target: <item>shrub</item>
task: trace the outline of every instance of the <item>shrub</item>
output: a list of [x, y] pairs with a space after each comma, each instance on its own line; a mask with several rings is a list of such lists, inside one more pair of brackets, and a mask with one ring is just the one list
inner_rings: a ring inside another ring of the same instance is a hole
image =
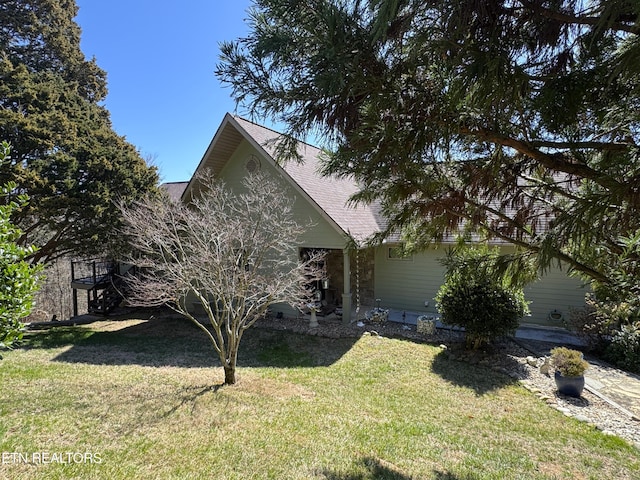
[[595, 347], [598, 353], [603, 353], [608, 360], [623, 368], [637, 372], [640, 368], [640, 340], [639, 336], [640, 324], [640, 251], [640, 229], [631, 235], [619, 238], [616, 243], [616, 252], [619, 262], [607, 262], [608, 256], [601, 253], [596, 260], [603, 267], [607, 282], [591, 282], [594, 294], [586, 298], [587, 310], [580, 313], [572, 319], [573, 326], [589, 340], [590, 346]]
[[588, 293], [585, 297], [585, 307], [571, 309], [568, 323], [568, 327], [575, 332], [586, 342], [588, 349], [597, 353], [603, 353], [610, 343], [613, 334], [619, 329], [621, 321], [618, 315], [614, 315], [616, 309], [612, 302], [598, 301], [593, 293]]
[[610, 362], [623, 369], [640, 373], [640, 298], [632, 295], [628, 301], [608, 298], [600, 301], [595, 294], [588, 294], [585, 299], [586, 307], [571, 312], [570, 327], [586, 340], [589, 348], [599, 354], [604, 356]]
[[557, 347], [551, 350], [551, 365], [561, 374], [566, 377], [582, 376], [588, 367], [588, 363], [584, 359], [582, 353], [578, 351], [564, 347]]
[[495, 266], [504, 260], [496, 250], [490, 250], [484, 247], [450, 251], [443, 262], [447, 268], [445, 282], [439, 290], [436, 296], [437, 307], [445, 323], [465, 328], [467, 347], [475, 349], [495, 338], [514, 333], [519, 324], [519, 319], [530, 312], [521, 286], [509, 285], [509, 281], [495, 272]]
[[611, 342], [606, 351], [606, 358], [617, 366], [629, 371], [640, 373], [640, 320], [628, 325], [624, 325], [611, 337]]
[[[34, 247], [26, 247], [16, 244], [22, 232], [11, 222], [11, 214], [26, 205], [27, 199], [25, 195], [16, 195], [17, 187], [15, 183], [9, 182], [0, 186], [0, 349], [7, 348], [21, 339], [23, 334], [21, 320], [31, 312], [33, 295], [37, 288], [37, 277], [38, 267], [31, 266], [24, 258], [36, 251]], [[10, 152], [9, 145], [3, 141], [0, 145], [0, 166], [8, 160]]]

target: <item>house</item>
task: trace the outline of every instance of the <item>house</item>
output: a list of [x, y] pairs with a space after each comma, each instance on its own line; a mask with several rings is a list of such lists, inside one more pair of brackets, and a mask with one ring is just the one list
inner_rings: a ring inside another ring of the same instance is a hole
[[[299, 222], [312, 225], [301, 239], [299, 247], [302, 253], [305, 249], [323, 249], [327, 251], [326, 264], [328, 282], [318, 286], [324, 305], [341, 305], [345, 323], [352, 320], [354, 311], [361, 315], [379, 302], [380, 306], [391, 310], [390, 319], [412, 323], [422, 314], [437, 315], [434, 298], [444, 278], [444, 268], [439, 262], [446, 248], [441, 245], [411, 256], [398, 255], [400, 244], [390, 241], [375, 247], [353, 249], [348, 247], [354, 242], [364, 245], [364, 240], [383, 229], [385, 222], [376, 205], [349, 206], [349, 197], [359, 190], [352, 180], [323, 177], [318, 173], [321, 150], [311, 145], [300, 143], [299, 150], [303, 163], [290, 161], [283, 165], [276, 163], [274, 141], [281, 135], [277, 132], [239, 117], [227, 114], [222, 121], [196, 170], [196, 174], [208, 169], [231, 186], [240, 185], [244, 176], [251, 172], [262, 171], [281, 182], [283, 193], [295, 199], [294, 214]], [[583, 306], [585, 290], [577, 279], [568, 277], [562, 270], [550, 270], [541, 280], [525, 289], [526, 298], [531, 302], [531, 316], [523, 319], [523, 323], [551, 326], [562, 326], [563, 317], [568, 316], [570, 308]], [[182, 183], [168, 187], [172, 193], [178, 188], [182, 191], [181, 200], [186, 203], [196, 193], [193, 178], [186, 186]], [[286, 315], [296, 314], [291, 308], [283, 305], [275, 309]], [[501, 248], [507, 250], [512, 247], [502, 244]]]

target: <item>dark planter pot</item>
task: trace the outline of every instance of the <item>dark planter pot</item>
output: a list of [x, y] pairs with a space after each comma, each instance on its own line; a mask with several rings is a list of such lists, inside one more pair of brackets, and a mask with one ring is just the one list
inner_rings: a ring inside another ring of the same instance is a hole
[[555, 381], [559, 392], [562, 394], [578, 398], [580, 397], [584, 388], [585, 382], [584, 376], [580, 376], [566, 377], [561, 374], [557, 371], [555, 371]]

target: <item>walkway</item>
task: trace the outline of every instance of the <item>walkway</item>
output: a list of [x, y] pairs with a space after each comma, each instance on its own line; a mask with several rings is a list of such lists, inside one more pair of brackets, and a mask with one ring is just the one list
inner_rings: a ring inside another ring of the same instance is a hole
[[[585, 373], [585, 387], [591, 392], [624, 412], [635, 420], [640, 422], [640, 376], [622, 371], [596, 358], [585, 355], [586, 360], [591, 364], [589, 368]], [[583, 342], [566, 330], [558, 329], [547, 329], [532, 327], [522, 327], [516, 332], [515, 339], [523, 346], [538, 356], [548, 356], [553, 346], [562, 345], [580, 350]]]

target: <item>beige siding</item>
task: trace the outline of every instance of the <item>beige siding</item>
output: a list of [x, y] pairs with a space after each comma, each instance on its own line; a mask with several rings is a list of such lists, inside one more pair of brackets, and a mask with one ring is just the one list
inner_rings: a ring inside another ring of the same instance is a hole
[[567, 321], [572, 308], [584, 306], [584, 297], [588, 290], [582, 286], [582, 282], [577, 279], [569, 277], [560, 268], [554, 268], [549, 271], [537, 282], [525, 288], [525, 298], [532, 302], [530, 306], [531, 316], [524, 319], [523, 323], [530, 323], [554, 326], [564, 326], [563, 322], [549, 318], [549, 314], [554, 310], [560, 311]]
[[[295, 199], [293, 211], [297, 222], [304, 225], [312, 225], [300, 239], [300, 247], [335, 248], [341, 249], [345, 247], [346, 241], [343, 235], [320, 213], [312, 206], [306, 198], [292, 186], [288, 180], [283, 177], [283, 173], [275, 168], [265, 158], [260, 158], [261, 170], [281, 183], [283, 194]], [[258, 152], [247, 142], [243, 140], [219, 176], [232, 188], [236, 188], [240, 186], [247, 172], [245, 165], [251, 155], [259, 156]]]
[[[281, 184], [283, 194], [294, 199], [293, 211], [295, 220], [300, 224], [310, 226], [299, 240], [299, 247], [307, 247], [341, 249], [346, 245], [346, 239], [323, 215], [314, 208], [303, 195], [293, 187], [287, 179], [283, 177], [283, 172], [276, 168], [258, 153], [247, 141], [243, 140], [234, 153], [220, 174], [220, 178], [224, 180], [228, 186], [235, 189], [240, 188], [243, 180], [247, 174], [245, 166], [251, 155], [256, 155], [260, 160], [260, 169]], [[270, 308], [273, 314], [281, 312], [286, 316], [298, 316], [298, 311], [288, 305], [278, 304]]]
[[[444, 269], [437, 259], [445, 253], [442, 249], [435, 250], [431, 249], [404, 259], [388, 259], [388, 251], [391, 246], [384, 245], [376, 248], [375, 277], [375, 297], [381, 300], [381, 307], [418, 312], [436, 312], [434, 298], [444, 278]], [[425, 308], [425, 301], [429, 301], [429, 306]]]
[[[444, 278], [444, 268], [438, 261], [444, 254], [446, 246], [429, 250], [412, 256], [406, 259], [388, 259], [389, 244], [376, 248], [374, 273], [375, 297], [381, 299], [381, 306], [398, 310], [421, 313], [437, 313], [434, 298]], [[334, 249], [343, 249], [346, 243], [344, 235], [324, 214], [311, 205], [306, 197], [283, 177], [283, 172], [261, 156], [247, 141], [243, 140], [219, 175], [231, 188], [238, 188], [247, 173], [245, 166], [251, 155], [256, 155], [260, 159], [261, 170], [281, 182], [283, 194], [294, 199], [294, 215], [297, 221], [302, 224], [311, 225], [300, 240], [300, 247], [312, 247]], [[569, 308], [584, 305], [584, 292], [579, 281], [568, 277], [559, 269], [553, 269], [539, 281], [525, 289], [526, 298], [531, 302], [531, 316], [523, 319], [524, 323], [561, 326], [561, 322], [550, 320], [549, 313], [554, 310], [560, 311], [564, 316], [569, 316]], [[287, 315], [296, 315], [295, 311], [289, 306], [274, 306], [273, 313], [280, 311]]]
[[[434, 298], [444, 278], [445, 268], [437, 260], [445, 255], [445, 247], [428, 250], [412, 256], [408, 259], [388, 259], [388, 245], [377, 247], [375, 269], [375, 296], [380, 299], [382, 307], [413, 312], [437, 312]], [[567, 276], [561, 269], [553, 268], [539, 280], [525, 289], [525, 295], [530, 304], [531, 316], [523, 318], [522, 323], [555, 326], [563, 326], [562, 321], [555, 321], [549, 318], [549, 313], [556, 309], [568, 318], [570, 308], [584, 305], [585, 289], [581, 287], [581, 282]], [[424, 302], [429, 301], [429, 306], [425, 307]]]

